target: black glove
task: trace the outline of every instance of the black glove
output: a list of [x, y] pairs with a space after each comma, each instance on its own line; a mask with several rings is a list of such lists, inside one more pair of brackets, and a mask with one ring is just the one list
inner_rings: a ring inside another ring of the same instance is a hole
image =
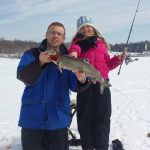
[[87, 38], [76, 42], [76, 44], [80, 46], [82, 52], [87, 52], [89, 48], [91, 48], [95, 46], [97, 47], [96, 40], [97, 42], [97, 36], [89, 36], [91, 37], [87, 37]]

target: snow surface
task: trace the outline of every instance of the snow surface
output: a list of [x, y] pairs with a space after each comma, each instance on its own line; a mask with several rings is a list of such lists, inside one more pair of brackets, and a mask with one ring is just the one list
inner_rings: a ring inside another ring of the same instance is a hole
[[[121, 70], [121, 74], [117, 76], [118, 68], [110, 73], [110, 82], [112, 85], [111, 89], [112, 97], [112, 110], [111, 125], [110, 142], [110, 146], [109, 150], [111, 150], [111, 141], [115, 139], [119, 139], [122, 141], [125, 150], [150, 150], [150, 137], [147, 137], [147, 135], [150, 131], [150, 57], [140, 57], [138, 61], [132, 63], [127, 66], [123, 65]], [[20, 128], [17, 126], [18, 122], [21, 100], [22, 93], [24, 88], [24, 84], [16, 79], [16, 69], [20, 59], [14, 59], [0, 58], [0, 111], [0, 150], [21, 150], [20, 132]], [[76, 134], [77, 138], [79, 136], [77, 129], [76, 120], [76, 116], [74, 116], [71, 126], [72, 132]], [[81, 150], [81, 147], [70, 147], [70, 150]], [[71, 99], [75, 99], [76, 95], [75, 93], [71, 93]]]

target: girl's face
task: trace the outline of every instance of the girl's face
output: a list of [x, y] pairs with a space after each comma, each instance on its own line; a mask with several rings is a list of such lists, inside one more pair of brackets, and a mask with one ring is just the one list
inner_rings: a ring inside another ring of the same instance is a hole
[[95, 32], [92, 26], [86, 25], [87, 26], [83, 26], [79, 31], [79, 33], [87, 37], [90, 36], [94, 36], [95, 34]]

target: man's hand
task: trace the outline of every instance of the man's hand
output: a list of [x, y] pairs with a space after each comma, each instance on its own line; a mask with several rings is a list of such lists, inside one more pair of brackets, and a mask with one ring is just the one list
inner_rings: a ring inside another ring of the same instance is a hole
[[78, 79], [81, 83], [84, 83], [86, 81], [87, 75], [86, 73], [82, 72], [78, 69], [75, 71], [75, 73]]
[[51, 59], [48, 53], [50, 51], [44, 51], [46, 52], [41, 52], [39, 56], [39, 62], [41, 67], [46, 63], [52, 62], [51, 61]]

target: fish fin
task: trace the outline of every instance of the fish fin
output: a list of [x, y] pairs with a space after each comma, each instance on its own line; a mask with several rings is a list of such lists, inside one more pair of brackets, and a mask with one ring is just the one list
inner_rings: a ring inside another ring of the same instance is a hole
[[90, 60], [85, 58], [76, 58], [81, 61], [89, 64]]
[[103, 94], [105, 89], [105, 85], [100, 85], [100, 93]]
[[59, 71], [62, 73], [62, 68], [59, 68], [58, 66]]
[[89, 64], [90, 60], [88, 59], [83, 59], [83, 63], [84, 62]]
[[112, 86], [106, 79], [105, 82], [105, 87], [111, 87]]
[[94, 84], [96, 84], [97, 80], [98, 79], [94, 77], [91, 79]]
[[57, 61], [57, 65], [60, 72], [62, 73], [62, 69], [59, 61], [58, 63]]

